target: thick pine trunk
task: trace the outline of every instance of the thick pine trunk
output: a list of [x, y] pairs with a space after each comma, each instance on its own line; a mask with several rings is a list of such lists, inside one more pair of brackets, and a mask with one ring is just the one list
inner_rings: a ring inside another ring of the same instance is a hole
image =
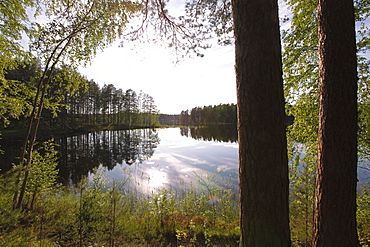
[[357, 88], [356, 55], [353, 0], [319, 0], [318, 12], [319, 16], [319, 44], [320, 66], [320, 113], [319, 136], [319, 154], [316, 189], [315, 223], [314, 227], [313, 246], [358, 246], [358, 241], [356, 229], [356, 192], [357, 170]]
[[241, 237], [240, 246], [264, 247], [269, 246], [290, 246], [290, 238], [288, 208], [288, 168], [286, 142], [281, 52], [277, 0], [272, 0], [232, 0], [233, 10], [236, 57], [236, 67], [238, 110], [239, 156], [240, 193], [241, 211]]

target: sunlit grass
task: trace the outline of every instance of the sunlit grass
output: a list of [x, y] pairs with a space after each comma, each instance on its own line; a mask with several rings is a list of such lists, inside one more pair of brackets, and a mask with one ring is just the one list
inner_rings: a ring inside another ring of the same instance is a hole
[[[240, 233], [239, 222], [239, 205], [238, 194], [234, 190], [215, 186], [214, 180], [218, 173], [208, 176], [199, 176], [199, 182], [195, 187], [185, 191], [176, 191], [165, 189], [154, 192], [150, 195], [141, 193], [127, 186], [128, 181], [118, 182], [107, 181], [103, 171], [92, 178], [83, 180], [80, 184], [73, 187], [60, 187], [53, 191], [48, 191], [41, 195], [32, 208], [16, 210], [12, 210], [12, 190], [9, 181], [2, 179], [0, 185], [3, 193], [0, 194], [0, 246], [238, 246]], [[365, 246], [369, 244], [370, 217], [368, 203], [369, 188], [365, 188], [358, 202], [359, 208], [358, 217], [360, 242]], [[294, 246], [303, 246], [306, 236], [302, 236], [298, 233], [305, 230], [305, 223], [291, 225], [296, 229], [292, 230], [292, 239]], [[292, 215], [294, 222], [299, 222], [300, 215]]]
[[[0, 194], [0, 216], [2, 220], [0, 224], [0, 245], [11, 246], [181, 246], [238, 246], [239, 231], [237, 195], [231, 190], [216, 188], [205, 188], [199, 187], [180, 192], [170, 191], [166, 189], [160, 190], [150, 195], [146, 195], [129, 189], [123, 183], [107, 181], [103, 173], [95, 173], [94, 178], [85, 180], [73, 188], [62, 187], [56, 191], [45, 193], [35, 203], [32, 209], [12, 210], [12, 194], [10, 189]], [[111, 187], [107, 188], [108, 183]]]

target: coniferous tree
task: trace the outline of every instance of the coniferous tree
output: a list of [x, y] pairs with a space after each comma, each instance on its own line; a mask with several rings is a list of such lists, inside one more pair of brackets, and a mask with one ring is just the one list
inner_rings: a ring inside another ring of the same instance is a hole
[[290, 240], [288, 205], [288, 171], [287, 148], [285, 132], [285, 120], [282, 73], [281, 50], [277, 0], [252, 0], [248, 1], [232, 0], [235, 43], [235, 64], [238, 107], [239, 174], [240, 181], [241, 219], [241, 233], [240, 246], [282, 246], [291, 247]]
[[316, 194], [315, 219], [313, 241], [313, 246], [359, 246], [356, 225], [356, 197], [357, 175], [357, 79], [356, 45], [353, 0], [341, 0], [335, 1], [319, 0], [318, 6], [320, 73], [320, 108], [318, 164], [316, 184]]
[[124, 99], [125, 117], [125, 122], [128, 126], [130, 128], [134, 125], [136, 124], [136, 115], [138, 112], [138, 100], [137, 95], [135, 91], [131, 89], [127, 89], [129, 90], [126, 90]]

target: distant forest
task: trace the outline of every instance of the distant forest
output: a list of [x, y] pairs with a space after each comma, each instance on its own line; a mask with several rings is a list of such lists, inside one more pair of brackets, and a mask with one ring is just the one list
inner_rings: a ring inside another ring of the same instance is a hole
[[[178, 115], [160, 114], [152, 96], [141, 91], [138, 93], [131, 89], [124, 90], [116, 88], [113, 84], [105, 84], [101, 87], [93, 80], [88, 80], [78, 72], [71, 69], [65, 66], [55, 70], [52, 83], [49, 86], [45, 95], [45, 103], [40, 124], [40, 128], [67, 133], [71, 131], [101, 129], [125, 129], [149, 127], [156, 127], [163, 125], [204, 126], [218, 124], [236, 124], [237, 119], [236, 104], [222, 104], [211, 106], [195, 107], [190, 110], [184, 110]], [[7, 71], [6, 79], [19, 82], [26, 86], [22, 93], [24, 98], [29, 102], [28, 105], [32, 105], [31, 99], [34, 94], [37, 80], [40, 75], [41, 71], [38, 61], [34, 60], [32, 62], [21, 64], [15, 69]], [[24, 107], [25, 114], [20, 117], [15, 119], [11, 119], [11, 125], [8, 126], [9, 129], [23, 129], [28, 125], [27, 103]], [[80, 85], [77, 90], [73, 90], [67, 85], [76, 84]]]
[[89, 86], [87, 91], [83, 92], [77, 97], [71, 97], [68, 102], [68, 108], [64, 108], [58, 115], [58, 118], [49, 118], [51, 122], [50, 125], [52, 126], [56, 124], [62, 126], [69, 125], [73, 127], [82, 125], [97, 126], [105, 125], [106, 126], [119, 126], [124, 128], [147, 127], [154, 127], [159, 124], [158, 119], [158, 111], [154, 101], [153, 97], [141, 91], [138, 95], [134, 90], [130, 89], [124, 91], [121, 89], [116, 89], [114, 85], [111, 84], [105, 85], [101, 88], [93, 81], [89, 81]]
[[[195, 107], [190, 110], [186, 110], [181, 112], [179, 119], [179, 124], [185, 126], [200, 126], [219, 125], [232, 124], [236, 126], [237, 122], [237, 104], [219, 104], [219, 105], [199, 107]], [[286, 115], [286, 126], [292, 125], [295, 119], [293, 115]]]
[[206, 126], [212, 124], [235, 124], [236, 126], [237, 120], [237, 109], [236, 104], [219, 104], [219, 105], [199, 107], [195, 107], [190, 110], [183, 110], [180, 115], [180, 124], [185, 126], [190, 125], [199, 126], [201, 125]]
[[[153, 97], [141, 91], [138, 93], [131, 89], [126, 90], [118, 89], [112, 84], [105, 85], [101, 87], [93, 80], [88, 80], [75, 71], [68, 71], [68, 68], [60, 68], [54, 74], [54, 79], [46, 94], [46, 101], [41, 121], [41, 127], [56, 130], [66, 130], [87, 129], [90, 127], [129, 128], [146, 127], [154, 127], [159, 125], [159, 112], [155, 103]], [[36, 85], [33, 83], [39, 75], [40, 69], [36, 62], [29, 64], [21, 65], [16, 69], [8, 71], [6, 75], [6, 79], [21, 82], [28, 85], [25, 96], [33, 94]], [[24, 128], [27, 124], [26, 118], [27, 114], [19, 119], [11, 119], [12, 124], [8, 127], [17, 128]], [[78, 91], [69, 91], [67, 85], [72, 81], [79, 81], [80, 86]]]

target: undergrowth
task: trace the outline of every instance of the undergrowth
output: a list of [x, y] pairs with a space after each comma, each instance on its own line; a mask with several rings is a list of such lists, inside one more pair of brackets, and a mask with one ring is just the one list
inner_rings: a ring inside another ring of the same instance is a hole
[[[113, 182], [108, 189], [103, 174], [96, 173], [92, 182], [85, 179], [74, 187], [57, 187], [53, 190], [48, 190], [38, 196], [38, 200], [32, 204], [32, 208], [28, 207], [17, 210], [12, 209], [12, 190], [8, 188], [0, 194], [0, 233], [0, 246], [238, 246], [239, 234], [238, 200], [236, 194], [230, 190], [208, 187], [202, 191], [191, 189], [186, 192], [179, 193], [165, 189], [150, 195], [146, 195], [128, 191], [123, 182]], [[1, 181], [4, 186], [5, 181]]]
[[[212, 181], [213, 177], [204, 178], [199, 176], [199, 187], [180, 192], [164, 189], [150, 195], [141, 194], [125, 186], [128, 181], [117, 182], [107, 181], [103, 172], [95, 172], [93, 179], [83, 179], [78, 185], [66, 187], [52, 185], [53, 189], [42, 189], [35, 200], [30, 193], [29, 200], [33, 202], [27, 204], [21, 209], [12, 209], [13, 188], [11, 175], [0, 177], [0, 188], [2, 192], [0, 196], [0, 246], [134, 246], [238, 246], [240, 233], [238, 195], [233, 190], [216, 187]], [[358, 232], [362, 246], [370, 246], [370, 226], [369, 187], [364, 187], [358, 198]], [[292, 209], [291, 214], [292, 239], [294, 246], [309, 246], [305, 236], [301, 237], [297, 232], [306, 230], [307, 226], [303, 223], [292, 225], [301, 217]]]

